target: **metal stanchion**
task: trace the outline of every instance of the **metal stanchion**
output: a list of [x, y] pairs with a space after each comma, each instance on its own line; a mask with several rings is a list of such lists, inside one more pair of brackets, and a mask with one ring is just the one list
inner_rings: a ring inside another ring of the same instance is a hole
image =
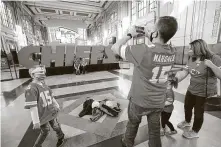
[[12, 80], [13, 78], [12, 71], [11, 70], [8, 57], [7, 58], [7, 54], [6, 53], [6, 57], [8, 65], [10, 72]]
[[[18, 77], [15, 64], [13, 56], [12, 57], [13, 65], [16, 77], [17, 80], [18, 78]], [[11, 52], [11, 50], [9, 51]], [[12, 54], [13, 53], [11, 53], [11, 54]]]

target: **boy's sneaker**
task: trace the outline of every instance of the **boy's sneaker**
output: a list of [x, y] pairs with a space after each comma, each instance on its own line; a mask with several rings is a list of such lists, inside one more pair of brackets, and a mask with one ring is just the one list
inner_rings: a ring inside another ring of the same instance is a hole
[[165, 128], [161, 128], [160, 133], [161, 136], [164, 136], [166, 132], [166, 129]]
[[172, 131], [166, 132], [166, 135], [172, 135], [177, 134], [177, 131], [176, 130]]
[[62, 147], [60, 146], [64, 145], [65, 141], [64, 135], [62, 138], [58, 139], [57, 146], [58, 147]]
[[121, 140], [122, 147], [127, 147], [123, 140], [123, 137]]
[[198, 133], [194, 132], [196, 131], [191, 130], [190, 131], [184, 132], [183, 135], [184, 137], [190, 139], [194, 138], [198, 138], [199, 137]]
[[177, 127], [182, 129], [186, 127], [190, 127], [191, 125], [191, 124], [185, 121], [180, 122], [177, 126]]
[[124, 141], [124, 137], [121, 138], [121, 143], [122, 147], [127, 147], [126, 143]]

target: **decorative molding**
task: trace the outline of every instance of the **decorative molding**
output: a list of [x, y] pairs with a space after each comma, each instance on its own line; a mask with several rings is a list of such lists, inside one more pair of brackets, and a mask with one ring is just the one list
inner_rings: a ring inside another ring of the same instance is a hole
[[212, 32], [212, 37], [218, 37], [219, 29], [220, 21], [221, 9], [216, 9], [215, 11], [214, 20]]
[[39, 7], [41, 7], [55, 9], [63, 10], [76, 11], [80, 11], [92, 13], [99, 13], [103, 11], [103, 8], [101, 8], [93, 6], [83, 5], [74, 3], [62, 2], [57, 1], [56, 3], [53, 3], [49, 1], [41, 1], [33, 2], [30, 1], [23, 3], [30, 6]]

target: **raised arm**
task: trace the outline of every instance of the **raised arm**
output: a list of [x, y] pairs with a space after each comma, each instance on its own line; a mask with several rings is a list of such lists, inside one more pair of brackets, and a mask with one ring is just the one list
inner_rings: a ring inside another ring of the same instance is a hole
[[125, 51], [127, 46], [126, 43], [133, 37], [137, 36], [138, 34], [136, 31], [136, 30], [135, 26], [132, 26], [128, 32], [129, 36], [127, 35], [126, 35], [121, 39], [120, 39], [112, 46], [111, 50], [116, 54], [120, 56], [125, 59]]
[[122, 57], [123, 59], [123, 55], [121, 53], [121, 47], [127, 43], [127, 41], [128, 41], [132, 38], [129, 36], [124, 36], [123, 38], [119, 40], [112, 46], [111, 50], [116, 54]]
[[186, 78], [188, 76], [189, 72], [187, 70], [184, 70], [177, 72], [176, 77], [178, 80], [178, 82], [180, 82]]
[[206, 58], [205, 62], [205, 65], [210, 68], [211, 68], [211, 69], [214, 73], [218, 79], [221, 79], [221, 59], [218, 55], [214, 55], [212, 61], [211, 60], [207, 60]]

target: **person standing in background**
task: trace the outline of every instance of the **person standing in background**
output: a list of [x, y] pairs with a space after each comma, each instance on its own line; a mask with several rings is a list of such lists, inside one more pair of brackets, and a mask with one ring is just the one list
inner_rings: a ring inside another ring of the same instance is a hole
[[81, 74], [80, 70], [81, 62], [82, 58], [80, 57], [79, 59], [77, 56], [74, 62], [74, 67], [76, 75], [80, 75]]
[[85, 58], [82, 58], [81, 65], [80, 70], [81, 68], [81, 73], [84, 74], [85, 74], [86, 70], [87, 61], [86, 63]]

